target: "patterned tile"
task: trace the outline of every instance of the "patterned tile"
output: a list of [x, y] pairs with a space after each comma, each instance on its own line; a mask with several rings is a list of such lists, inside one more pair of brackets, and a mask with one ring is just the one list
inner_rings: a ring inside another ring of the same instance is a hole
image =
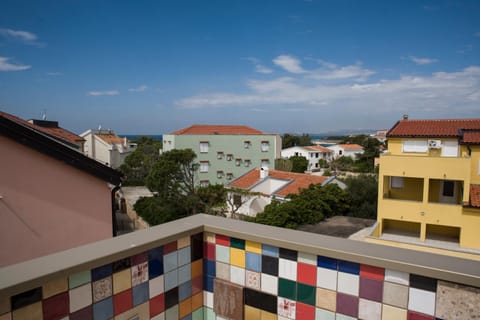
[[480, 303], [480, 288], [476, 288], [443, 281], [438, 281], [438, 286], [436, 298], [436, 316], [443, 319], [453, 319], [457, 318], [470, 319], [479, 318], [480, 313], [479, 309]]
[[244, 303], [243, 292], [243, 287], [221, 280], [217, 279], [214, 282], [214, 310], [216, 314], [233, 320], [243, 320], [243, 307]]
[[278, 304], [277, 310], [277, 314], [280, 316], [285, 317], [289, 319], [295, 319], [296, 311], [296, 301], [287, 299], [285, 298], [278, 297], [278, 301], [277, 306]]
[[148, 262], [145, 262], [138, 264], [131, 267], [132, 286], [136, 286], [147, 281], [148, 281]]
[[252, 289], [260, 290], [260, 273], [248, 270], [246, 270], [245, 275], [245, 286], [249, 288], [254, 288]]
[[109, 277], [96, 281], [92, 283], [93, 295], [93, 302], [97, 302], [111, 296], [113, 292], [112, 287], [112, 279], [109, 275]]

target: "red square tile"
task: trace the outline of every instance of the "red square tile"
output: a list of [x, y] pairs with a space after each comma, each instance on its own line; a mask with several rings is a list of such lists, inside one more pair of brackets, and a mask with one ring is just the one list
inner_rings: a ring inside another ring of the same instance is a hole
[[114, 315], [117, 315], [131, 309], [133, 304], [132, 292], [131, 288], [127, 290], [119, 293], [115, 295], [114, 295], [113, 299], [114, 305]]
[[199, 276], [191, 280], [191, 283], [192, 295], [194, 295], [200, 292], [202, 292], [203, 288], [203, 276]]
[[155, 315], [159, 314], [165, 310], [165, 304], [164, 293], [161, 294], [149, 300], [151, 301], [149, 303], [150, 307], [150, 317], [154, 317]]
[[359, 304], [359, 298], [355, 296], [353, 296], [346, 294], [341, 293], [337, 293], [336, 305], [337, 307], [337, 313], [343, 314], [352, 317], [357, 318], [358, 316]]
[[297, 267], [297, 281], [301, 283], [308, 284], [314, 286], [316, 286], [317, 268], [315, 265], [311, 265], [298, 262]]
[[384, 280], [384, 276], [385, 270], [382, 268], [361, 264], [360, 267], [360, 276], [363, 277], [379, 280]]
[[67, 291], [62, 293], [54, 296], [47, 299], [43, 300], [43, 319], [48, 320], [55, 320], [63, 318], [69, 314], [69, 295]]
[[407, 318], [409, 320], [433, 320], [436, 319], [432, 316], [427, 315], [418, 313], [412, 311], [408, 311]]
[[140, 264], [144, 262], [148, 261], [148, 256], [146, 252], [144, 252], [131, 257], [131, 264], [132, 266]]
[[220, 235], [216, 234], [215, 238], [216, 242], [216, 244], [218, 244], [226, 246], [230, 246], [230, 238], [228, 236]]
[[300, 302], [297, 302], [296, 307], [296, 319], [309, 320], [314, 320], [315, 318], [315, 307], [310, 305], [305, 304]]
[[206, 242], [204, 242], [204, 258], [206, 257], [207, 259], [212, 260], [216, 260], [216, 256], [215, 254], [216, 250], [215, 248], [215, 244]]
[[177, 242], [175, 241], [164, 245], [163, 248], [163, 254], [165, 255], [169, 253], [173, 252], [177, 250]]

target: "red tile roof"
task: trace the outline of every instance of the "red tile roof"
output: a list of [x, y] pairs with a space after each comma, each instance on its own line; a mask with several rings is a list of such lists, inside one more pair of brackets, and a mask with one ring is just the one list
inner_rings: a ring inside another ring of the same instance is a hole
[[110, 144], [122, 144], [124, 143], [124, 139], [120, 137], [115, 134], [111, 133], [112, 134], [96, 134], [97, 137]]
[[[298, 194], [301, 189], [306, 189], [312, 184], [321, 184], [330, 178], [329, 177], [323, 176], [318, 176], [306, 174], [289, 172], [274, 170], [268, 170], [268, 177], [276, 179], [284, 180], [289, 183], [282, 188], [277, 190], [275, 194], [284, 197], [290, 194]], [[250, 189], [256, 185], [257, 183], [261, 181], [260, 176], [260, 169], [256, 168], [248, 172], [229, 184], [228, 186], [244, 189]]]
[[413, 137], [417, 136], [422, 137], [459, 137], [459, 129], [480, 129], [480, 118], [473, 118], [471, 119], [445, 119], [423, 120], [401, 120], [392, 127], [387, 134], [387, 137]]
[[58, 127], [44, 127], [36, 125], [13, 115], [0, 111], [0, 115], [17, 123], [31, 128], [42, 133], [46, 134], [51, 137], [64, 142], [75, 145], [79, 145], [85, 140], [81, 137], [65, 129]]
[[329, 149], [325, 147], [321, 146], [307, 146], [304, 148], [314, 151], [318, 151], [323, 152], [330, 153], [333, 152]]
[[462, 130], [462, 137], [461, 142], [465, 144], [480, 144], [480, 129], [478, 130]]
[[470, 184], [470, 205], [473, 207], [480, 207], [480, 185], [476, 185], [472, 184], [471, 186]]
[[363, 150], [363, 147], [357, 144], [339, 144], [337, 145], [345, 150]]
[[192, 126], [175, 131], [170, 134], [177, 135], [253, 135], [266, 134], [261, 131], [252, 128], [247, 126], [239, 125], [192, 125]]

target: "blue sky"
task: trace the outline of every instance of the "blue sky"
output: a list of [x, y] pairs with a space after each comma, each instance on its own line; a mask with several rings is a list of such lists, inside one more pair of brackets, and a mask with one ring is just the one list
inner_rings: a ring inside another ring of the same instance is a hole
[[123, 134], [162, 134], [193, 124], [244, 124], [269, 132], [319, 133], [337, 129], [389, 128], [405, 113], [412, 118], [447, 118], [480, 117], [480, 1], [325, 1], [315, 0], [303, 1], [285, 0], [263, 1], [238, 0], [200, 1], [87, 1], [83, 0], [37, 1], [3, 1], [0, 8], [0, 109], [27, 119], [40, 118], [45, 109], [48, 118], [77, 133], [101, 126]]

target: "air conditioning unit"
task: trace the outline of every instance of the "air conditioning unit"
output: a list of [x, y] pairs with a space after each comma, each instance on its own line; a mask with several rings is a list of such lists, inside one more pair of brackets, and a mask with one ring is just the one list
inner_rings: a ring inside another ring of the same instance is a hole
[[428, 147], [432, 149], [440, 149], [441, 147], [441, 140], [428, 140]]

